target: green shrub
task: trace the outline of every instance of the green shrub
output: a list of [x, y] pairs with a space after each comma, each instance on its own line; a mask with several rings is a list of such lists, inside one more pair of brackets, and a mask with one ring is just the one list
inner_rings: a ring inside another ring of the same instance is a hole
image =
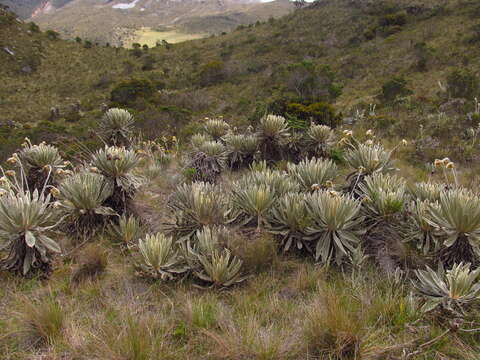
[[287, 105], [287, 111], [290, 115], [294, 115], [301, 119], [306, 120], [311, 120], [313, 123], [318, 124], [327, 125], [331, 127], [335, 127], [339, 124], [341, 120], [340, 116], [336, 114], [335, 108], [331, 105], [322, 101], [317, 103], [313, 103], [309, 105], [304, 105], [297, 103], [291, 103]]
[[474, 97], [478, 96], [480, 87], [480, 83], [478, 77], [474, 73], [467, 69], [456, 69], [450, 73], [447, 78], [447, 89], [450, 97], [457, 98], [473, 99]]
[[132, 79], [130, 80], [124, 81], [115, 86], [111, 93], [111, 101], [123, 105], [127, 105], [131, 104], [138, 98], [143, 98], [147, 99], [153, 96], [155, 92], [155, 88], [152, 82], [148, 80], [144, 79]]
[[223, 61], [219, 60], [215, 60], [207, 63], [201, 67], [199, 74], [199, 84], [202, 86], [208, 86], [216, 84], [223, 81], [225, 78], [225, 65]]
[[29, 31], [36, 33], [40, 32], [40, 28], [39, 27], [36, 23], [32, 22], [30, 22], [28, 26]]
[[156, 61], [155, 57], [152, 55], [147, 55], [143, 58], [142, 63], [141, 70], [144, 71], [150, 71], [154, 69], [154, 64], [155, 66]]
[[57, 40], [59, 37], [59, 33], [52, 30], [46, 30], [45, 32], [45, 36], [46, 35], [48, 39], [53, 40]]
[[407, 81], [402, 77], [395, 77], [392, 79], [387, 81], [382, 87], [382, 97], [385, 101], [390, 102], [395, 101], [398, 97], [407, 96], [413, 92], [407, 87]]
[[402, 26], [406, 24], [407, 22], [407, 14], [404, 12], [397, 12], [399, 13], [394, 13], [385, 15], [379, 19], [379, 25], [383, 27], [398, 26]]
[[329, 66], [317, 66], [309, 61], [302, 61], [304, 62], [289, 64], [285, 69], [281, 81], [285, 84], [288, 90], [296, 94], [301, 102], [306, 101], [313, 102], [334, 100], [341, 95], [341, 87], [335, 83], [336, 75]]

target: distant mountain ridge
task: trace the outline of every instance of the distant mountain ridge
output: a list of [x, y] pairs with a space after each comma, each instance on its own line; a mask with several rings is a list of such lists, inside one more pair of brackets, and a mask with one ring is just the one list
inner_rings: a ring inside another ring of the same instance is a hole
[[288, 0], [280, 0], [269, 2], [262, 2], [262, 0], [18, 0], [0, 0], [0, 2], [8, 6], [23, 19], [31, 19], [37, 23], [45, 29], [53, 29], [61, 33], [64, 37], [71, 38], [79, 37], [102, 43], [108, 42], [114, 45], [122, 45], [126, 37], [131, 36], [138, 28], [146, 27], [154, 29], [165, 27], [183, 32], [201, 34], [211, 34], [231, 30], [240, 25], [263, 21], [271, 17], [278, 17], [288, 14], [293, 8], [293, 3]]
[[28, 19], [36, 16], [42, 13], [46, 13], [54, 11], [62, 7], [73, 0], [0, 0], [0, 4], [6, 5], [13, 11], [19, 15], [23, 19]]

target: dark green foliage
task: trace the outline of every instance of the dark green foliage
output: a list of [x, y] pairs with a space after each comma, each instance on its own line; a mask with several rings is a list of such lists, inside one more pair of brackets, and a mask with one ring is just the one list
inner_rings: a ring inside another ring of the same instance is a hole
[[82, 39], [80, 37], [76, 37], [75, 40], [77, 43], [82, 43]]
[[142, 71], [149, 71], [154, 69], [154, 67], [156, 60], [154, 56], [152, 55], [146, 55], [142, 60], [142, 68], [141, 66]]
[[59, 37], [59, 33], [52, 30], [46, 30], [45, 35], [49, 38], [47, 39], [53, 40], [57, 40]]
[[472, 32], [473, 33], [471, 37], [468, 38], [468, 42], [472, 44], [480, 42], [480, 24], [476, 24], [471, 28]]
[[93, 45], [91, 41], [87, 40], [85, 40], [84, 43], [84, 48], [87, 48], [88, 49], [93, 47]]
[[40, 32], [40, 29], [38, 25], [33, 22], [32, 22], [28, 24], [28, 27], [29, 31], [36, 33]]
[[335, 83], [336, 76], [329, 66], [319, 66], [309, 61], [303, 61], [303, 62], [291, 64], [286, 67], [284, 74], [282, 74], [282, 81], [286, 86], [289, 91], [296, 94], [300, 102], [306, 102], [331, 101], [341, 95], [341, 87]]
[[143, 79], [132, 79], [130, 80], [124, 81], [119, 84], [112, 90], [111, 95], [111, 101], [118, 104], [127, 105], [132, 103], [138, 98], [149, 98], [155, 93], [155, 88], [151, 81]]
[[199, 75], [199, 82], [201, 86], [207, 86], [216, 84], [223, 81], [225, 78], [225, 65], [223, 61], [219, 60], [215, 60], [209, 62], [202, 66]]
[[380, 18], [379, 23], [379, 25], [383, 27], [396, 26], [402, 26], [406, 24], [407, 22], [407, 14], [404, 12], [400, 12], [396, 13], [388, 14]]
[[376, 26], [372, 26], [368, 28], [364, 31], [364, 36], [366, 40], [373, 40], [376, 36], [377, 27]]
[[317, 102], [309, 105], [305, 105], [298, 103], [291, 103], [287, 105], [287, 113], [305, 121], [306, 124], [310, 121], [317, 124], [327, 125], [331, 127], [335, 127], [339, 124], [341, 120], [340, 116], [336, 114], [335, 108], [331, 105], [327, 103], [323, 102]]
[[422, 43], [416, 43], [414, 46], [414, 51], [416, 59], [415, 67], [417, 70], [422, 72], [427, 71], [428, 62], [431, 56], [430, 51], [427, 46], [425, 42], [420, 42]]
[[448, 92], [450, 97], [457, 98], [473, 99], [474, 97], [478, 96], [480, 85], [479, 80], [477, 75], [472, 72], [468, 69], [456, 69], [450, 73], [447, 78], [447, 86]]
[[406, 96], [413, 92], [407, 87], [407, 81], [402, 77], [395, 77], [385, 83], [382, 87], [382, 96], [383, 100], [387, 102], [391, 102], [395, 100], [399, 97]]

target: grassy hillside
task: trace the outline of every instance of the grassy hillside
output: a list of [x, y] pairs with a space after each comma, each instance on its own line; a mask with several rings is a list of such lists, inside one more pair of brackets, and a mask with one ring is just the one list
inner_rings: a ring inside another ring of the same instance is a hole
[[4, 0], [0, 2], [0, 3], [8, 7], [22, 18], [29, 18], [35, 9], [42, 4], [42, 0], [19, 0], [15, 1], [11, 0]]
[[35, 21], [45, 29], [51, 28], [61, 33], [64, 38], [70, 38], [80, 37], [104, 44], [123, 45], [125, 41], [125, 36], [142, 27], [148, 27], [155, 28], [165, 26], [173, 27], [173, 29], [191, 34], [215, 34], [225, 31], [229, 31], [242, 24], [251, 24], [258, 20], [263, 21], [271, 17], [279, 17], [289, 13], [293, 8], [293, 4], [287, 0], [280, 0], [267, 3], [247, 3], [239, 1], [189, 1], [167, 1], [155, 2], [149, 1], [141, 2], [134, 8], [127, 10], [114, 9], [111, 2], [101, 3], [89, 0], [75, 1], [57, 11], [36, 16]]
[[21, 23], [12, 14], [0, 10], [0, 152], [2, 159], [0, 186], [0, 359], [150, 360], [181, 359], [228, 360], [478, 360], [480, 352], [480, 204], [478, 168], [479, 103], [479, 5], [477, 1], [319, 1], [284, 18], [240, 27], [228, 34], [176, 44], [164, 43], [154, 48], [115, 48], [58, 39], [56, 32], [41, 32], [34, 25]]
[[[22, 56], [13, 57], [4, 52], [0, 52], [4, 82], [0, 85], [2, 94], [2, 119], [31, 124], [48, 118], [51, 106], [67, 108], [72, 102], [81, 101], [82, 120], [65, 124], [68, 129], [98, 119], [101, 103], [109, 103], [111, 91], [126, 79], [147, 79], [158, 91], [147, 97], [142, 95], [123, 103], [139, 115], [142, 127], [164, 130], [158, 123], [165, 122], [167, 127], [178, 134], [178, 124], [193, 124], [202, 117], [222, 115], [237, 125], [245, 126], [256, 121], [267, 111], [285, 114], [289, 104], [307, 104], [322, 101], [333, 103], [336, 112], [349, 121], [357, 112], [366, 114], [357, 126], [374, 127], [385, 136], [417, 139], [421, 133], [422, 150], [413, 156], [416, 161], [430, 161], [432, 157], [449, 154], [463, 161], [474, 161], [477, 152], [467, 145], [473, 143], [464, 132], [477, 125], [471, 114], [474, 110], [473, 98], [479, 94], [474, 85], [470, 94], [456, 94], [449, 90], [447, 79], [456, 70], [466, 71], [474, 81], [480, 69], [478, 58], [478, 4], [474, 1], [453, 0], [446, 2], [375, 2], [321, 1], [281, 19], [240, 27], [231, 33], [205, 39], [135, 51], [94, 46], [87, 49], [83, 44], [51, 40], [43, 33], [28, 34], [28, 25], [4, 24], [0, 34], [2, 45], [17, 47]], [[25, 61], [38, 62], [38, 69], [29, 75], [18, 70]], [[449, 100], [456, 97], [468, 97], [458, 103]], [[368, 111], [374, 104], [376, 113], [369, 116]], [[297, 109], [289, 115], [304, 117]], [[438, 145], [447, 136], [450, 144]], [[181, 126], [184, 134], [191, 128]], [[382, 89], [384, 85], [387, 98], [383, 96]]]

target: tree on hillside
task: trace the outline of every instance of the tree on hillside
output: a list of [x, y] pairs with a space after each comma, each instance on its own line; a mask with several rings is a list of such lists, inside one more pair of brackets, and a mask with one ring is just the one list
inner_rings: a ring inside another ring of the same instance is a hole
[[288, 65], [286, 69], [286, 86], [288, 90], [293, 92], [297, 95], [299, 102], [310, 101], [308, 102], [331, 101], [337, 98], [341, 93], [341, 89], [335, 82], [335, 73], [327, 66], [318, 66], [311, 62], [307, 61]]

